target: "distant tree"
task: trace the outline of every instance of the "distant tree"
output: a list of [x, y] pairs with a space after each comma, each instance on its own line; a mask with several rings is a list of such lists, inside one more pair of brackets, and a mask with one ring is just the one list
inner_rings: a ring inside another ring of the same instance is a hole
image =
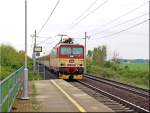
[[106, 46], [102, 46], [102, 57], [105, 62], [107, 55], [107, 53]]
[[112, 61], [116, 63], [120, 63], [119, 53], [115, 51], [114, 51], [112, 59]]
[[88, 57], [92, 57], [93, 53], [93, 51], [92, 50], [88, 50], [88, 54], [87, 55]]
[[98, 65], [103, 66], [104, 66], [104, 63], [106, 59], [107, 54], [106, 53], [106, 46], [99, 46], [98, 48], [94, 48], [93, 53], [93, 59]]

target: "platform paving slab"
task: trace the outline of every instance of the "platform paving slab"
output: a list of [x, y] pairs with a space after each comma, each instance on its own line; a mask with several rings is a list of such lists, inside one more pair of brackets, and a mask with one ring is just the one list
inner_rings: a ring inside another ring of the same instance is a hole
[[99, 102], [95, 99], [87, 94], [81, 90], [73, 86], [67, 82], [63, 80], [59, 79], [55, 79], [51, 80], [44, 80], [34, 81], [34, 86], [36, 90], [36, 94], [33, 95], [33, 89], [30, 81], [29, 86], [29, 93], [30, 99], [25, 101], [21, 100], [17, 100], [14, 106], [15, 109], [12, 110], [12, 112], [80, 112], [80, 110], [65, 96], [60, 90], [60, 89], [55, 86], [53, 82], [54, 82], [59, 86], [72, 98], [81, 106], [87, 111], [85, 112], [113, 112], [113, 110], [112, 110], [103, 104]]
[[15, 103], [12, 108], [11, 111], [12, 112], [38, 112], [39, 108], [39, 104], [35, 101], [37, 100], [34, 100], [35, 92], [33, 90], [33, 86], [32, 88], [33, 82], [34, 81], [30, 81], [29, 84], [29, 97], [31, 97], [27, 100], [22, 100], [21, 98], [23, 94], [22, 91], [19, 92], [16, 99]]
[[80, 89], [77, 89], [79, 88], [73, 86], [67, 82], [63, 80], [57, 79], [55, 81], [58, 85], [62, 87], [62, 89], [63, 89], [73, 98], [88, 112], [113, 112], [113, 110], [105, 105], [101, 103], [94, 98], [90, 96], [84, 92]]
[[36, 81], [35, 84], [37, 95], [35, 97], [37, 101], [40, 105], [40, 112], [79, 112], [77, 108], [64, 96], [66, 95], [64, 95], [55, 87], [54, 86], [50, 81], [51, 80], [39, 80], [41, 81]]

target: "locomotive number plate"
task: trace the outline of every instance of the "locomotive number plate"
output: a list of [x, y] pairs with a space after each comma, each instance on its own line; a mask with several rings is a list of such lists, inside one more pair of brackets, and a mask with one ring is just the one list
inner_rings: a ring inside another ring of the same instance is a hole
[[74, 59], [70, 59], [69, 62], [70, 63], [74, 63]]

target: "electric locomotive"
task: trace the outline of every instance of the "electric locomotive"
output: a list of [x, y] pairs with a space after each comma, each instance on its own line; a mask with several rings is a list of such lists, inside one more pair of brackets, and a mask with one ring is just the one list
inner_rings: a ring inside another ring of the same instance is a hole
[[82, 73], [83, 75], [84, 69], [84, 46], [79, 44], [74, 44], [72, 38], [67, 38], [69, 39], [64, 39], [64, 41], [61, 41], [54, 47], [49, 55], [45, 56], [42, 58], [40, 58], [40, 62], [47, 66], [52, 71], [50, 72], [56, 73], [57, 77], [63, 79], [76, 79], [78, 80], [83, 78]]

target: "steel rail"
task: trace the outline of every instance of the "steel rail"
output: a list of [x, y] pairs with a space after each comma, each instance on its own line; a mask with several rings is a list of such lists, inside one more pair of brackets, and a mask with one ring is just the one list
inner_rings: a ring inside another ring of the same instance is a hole
[[141, 107], [134, 104], [125, 100], [118, 97], [109, 93], [102, 90], [92, 85], [82, 81], [77, 81], [80, 83], [98, 92], [99, 92], [104, 95], [112, 99], [113, 100], [114, 100], [132, 109], [138, 112], [148, 112], [150, 111], [143, 108], [141, 108]]
[[101, 77], [97, 77], [90, 74], [85, 73], [84, 76], [85, 77], [98, 81], [102, 82], [106, 84], [108, 84], [114, 86], [118, 88], [120, 88], [133, 93], [136, 94], [140, 95], [138, 96], [143, 96], [149, 98], [150, 96], [149, 90], [144, 89], [137, 87], [122, 83], [112, 80]]

